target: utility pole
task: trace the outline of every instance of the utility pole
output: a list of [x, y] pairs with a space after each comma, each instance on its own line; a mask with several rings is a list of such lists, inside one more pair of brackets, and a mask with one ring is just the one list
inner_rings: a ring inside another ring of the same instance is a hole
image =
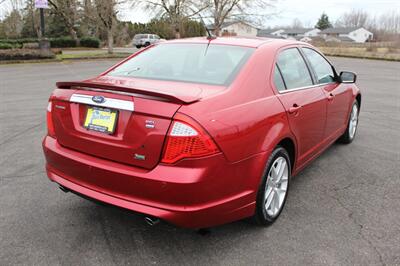
[[45, 38], [45, 28], [44, 9], [50, 8], [48, 6], [48, 0], [35, 0], [35, 7], [39, 9], [40, 13], [40, 32], [39, 47], [42, 53], [50, 53], [50, 44], [49, 40]]
[[44, 14], [44, 10], [43, 8], [39, 8], [40, 12], [40, 23], [41, 27], [40, 25], [41, 31], [41, 39], [45, 38], [45, 25]]

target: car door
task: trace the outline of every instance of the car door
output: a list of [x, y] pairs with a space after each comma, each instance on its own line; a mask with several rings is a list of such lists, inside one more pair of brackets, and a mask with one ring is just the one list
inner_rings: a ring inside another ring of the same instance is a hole
[[302, 47], [301, 49], [314, 75], [317, 84], [321, 87], [325, 94], [327, 103], [327, 118], [324, 136], [324, 140], [328, 141], [337, 138], [343, 131], [347, 124], [350, 102], [352, 98], [352, 92], [346, 88], [345, 84], [338, 83], [337, 75], [332, 65], [318, 52], [308, 47]]
[[279, 53], [276, 61], [274, 77], [275, 81], [275, 87], [279, 92], [277, 96], [286, 110], [291, 130], [295, 136], [297, 141], [297, 145], [298, 167], [300, 167], [310, 160], [318, 153], [320, 145], [323, 139], [326, 119], [326, 98], [324, 93], [320, 87], [314, 84], [311, 73], [303, 57], [298, 48], [294, 47], [283, 50]]

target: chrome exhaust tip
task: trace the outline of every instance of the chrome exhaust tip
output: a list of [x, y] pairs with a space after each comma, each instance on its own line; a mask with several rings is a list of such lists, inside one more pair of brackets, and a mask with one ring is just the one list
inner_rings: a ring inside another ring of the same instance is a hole
[[161, 221], [157, 218], [147, 216], [144, 218], [146, 223], [151, 226], [153, 226], [159, 223]]

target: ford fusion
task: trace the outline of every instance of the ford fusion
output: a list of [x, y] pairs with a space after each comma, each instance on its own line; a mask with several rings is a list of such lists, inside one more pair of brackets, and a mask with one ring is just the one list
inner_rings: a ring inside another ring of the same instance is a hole
[[311, 45], [294, 41], [267, 39], [225, 38], [196, 38], [170, 41], [148, 46], [96, 77], [84, 81], [59, 82], [50, 97], [47, 110], [48, 133], [43, 142], [48, 178], [66, 191], [143, 214], [150, 224], [161, 220], [183, 227], [196, 229], [210, 227], [250, 217], [259, 225], [272, 224], [281, 213], [287, 197], [291, 179], [335, 141], [351, 144], [356, 133], [362, 96], [355, 84], [356, 76], [352, 71], [338, 73], [330, 62]]

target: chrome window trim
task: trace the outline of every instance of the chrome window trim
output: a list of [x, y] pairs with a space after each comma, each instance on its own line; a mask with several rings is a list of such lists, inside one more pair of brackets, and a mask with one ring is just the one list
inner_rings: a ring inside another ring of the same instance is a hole
[[134, 111], [134, 103], [131, 101], [129, 101], [117, 99], [112, 98], [104, 97], [105, 101], [102, 103], [97, 103], [92, 100], [93, 96], [89, 95], [77, 94], [73, 94], [70, 99], [70, 102], [75, 103], [87, 104], [89, 105], [103, 107], [117, 109], [121, 110]]
[[330, 83], [315, 84], [311, 86], [299, 87], [300, 88], [287, 89], [283, 91], [280, 92], [277, 90], [279, 94], [283, 94], [288, 93], [294, 91], [309, 89], [310, 89], [323, 86], [333, 84], [337, 82], [328, 82]]

